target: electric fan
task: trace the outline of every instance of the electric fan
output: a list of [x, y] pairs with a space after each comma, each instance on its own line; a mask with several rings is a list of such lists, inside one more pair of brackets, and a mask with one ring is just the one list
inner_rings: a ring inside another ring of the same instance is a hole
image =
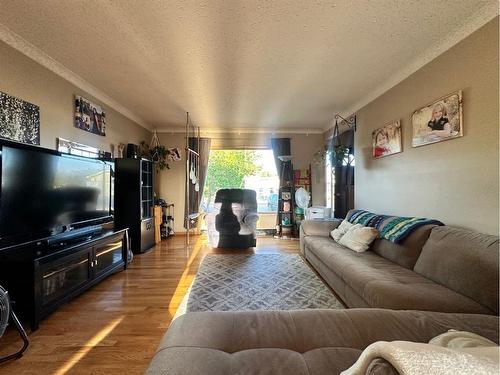
[[12, 309], [8, 293], [4, 288], [0, 286], [0, 337], [3, 335], [10, 319], [13, 321], [23, 341], [23, 346], [18, 352], [6, 356], [0, 357], [0, 363], [7, 361], [11, 359], [17, 358], [21, 357], [24, 352], [27, 348], [29, 344], [28, 338], [26, 333], [19, 320]]
[[304, 188], [301, 187], [295, 191], [295, 201], [298, 207], [304, 210], [308, 207], [310, 199], [310, 195], [309, 194]]

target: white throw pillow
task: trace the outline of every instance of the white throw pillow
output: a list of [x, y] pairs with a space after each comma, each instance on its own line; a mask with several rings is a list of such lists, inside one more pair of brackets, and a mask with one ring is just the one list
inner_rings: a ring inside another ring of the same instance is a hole
[[369, 246], [379, 235], [379, 233], [377, 229], [370, 227], [365, 227], [359, 224], [356, 224], [349, 229], [346, 234], [344, 234], [340, 239], [338, 243], [354, 251], [358, 252], [362, 252], [367, 250]]
[[352, 227], [355, 225], [351, 223], [344, 219], [339, 226], [330, 232], [331, 237], [337, 242], [339, 242], [340, 238]]

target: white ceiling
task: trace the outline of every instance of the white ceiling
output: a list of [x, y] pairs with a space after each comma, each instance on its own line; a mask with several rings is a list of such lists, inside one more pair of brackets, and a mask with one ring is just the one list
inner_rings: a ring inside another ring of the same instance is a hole
[[205, 0], [168, 1], [150, 0], [15, 0], [0, 0], [0, 38], [48, 66], [111, 106], [149, 128], [170, 128], [185, 125], [185, 112], [189, 111], [196, 124], [206, 128], [270, 129], [319, 130], [329, 126], [334, 113], [348, 114], [383, 92], [498, 14], [497, 0], [349, 0], [327, 1], [297, 0]]

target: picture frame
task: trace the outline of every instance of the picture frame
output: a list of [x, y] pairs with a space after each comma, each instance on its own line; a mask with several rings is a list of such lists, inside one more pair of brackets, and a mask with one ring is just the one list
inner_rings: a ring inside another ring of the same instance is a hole
[[440, 98], [413, 112], [411, 117], [412, 131], [412, 147], [418, 147], [443, 141], [463, 137], [463, 106], [462, 91], [459, 90]]
[[7, 139], [28, 144], [40, 145], [40, 107], [16, 97], [10, 95], [0, 91], [0, 138]]
[[376, 159], [395, 154], [402, 152], [402, 135], [401, 124], [399, 120], [396, 120], [380, 128], [376, 129], [372, 132], [372, 156]]
[[106, 116], [104, 110], [98, 105], [93, 103], [87, 99], [77, 95], [75, 95], [75, 101], [74, 99], [75, 107], [74, 126], [85, 131], [102, 136], [106, 136]]

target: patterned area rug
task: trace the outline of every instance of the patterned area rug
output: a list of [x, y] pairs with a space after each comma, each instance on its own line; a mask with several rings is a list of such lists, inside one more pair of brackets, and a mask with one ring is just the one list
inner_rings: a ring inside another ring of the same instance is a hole
[[203, 260], [190, 291], [186, 308], [186, 312], [205, 311], [271, 310], [313, 309], [318, 308], [342, 309], [344, 308], [331, 291], [308, 266], [299, 255], [271, 254], [245, 255], [238, 254], [232, 255], [221, 255], [209, 254]]

